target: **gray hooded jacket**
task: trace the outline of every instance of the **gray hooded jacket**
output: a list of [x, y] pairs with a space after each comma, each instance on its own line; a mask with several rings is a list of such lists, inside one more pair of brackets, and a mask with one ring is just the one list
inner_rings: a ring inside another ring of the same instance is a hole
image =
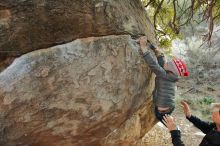
[[[168, 107], [172, 110], [175, 106], [174, 102], [175, 94], [175, 83], [179, 80], [178, 75], [172, 73], [168, 71], [164, 70], [163, 65], [161, 62], [164, 62], [164, 57], [163, 55], [158, 57], [156, 61], [156, 59], [157, 58], [153, 57], [150, 51], [146, 52], [145, 52], [143, 56], [145, 61], [153, 72], [156, 74], [155, 84], [155, 88], [153, 94], [153, 100], [154, 104], [158, 107]], [[160, 64], [158, 63], [159, 61], [160, 63]]]

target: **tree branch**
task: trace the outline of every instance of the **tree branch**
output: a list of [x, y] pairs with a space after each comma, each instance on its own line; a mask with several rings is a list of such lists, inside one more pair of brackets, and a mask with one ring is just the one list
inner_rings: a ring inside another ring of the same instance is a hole
[[212, 16], [213, 12], [214, 0], [208, 0], [207, 11], [207, 15], [206, 13], [208, 24], [208, 31], [207, 38], [206, 38], [208, 42], [209, 46], [211, 46], [211, 38], [212, 36], [214, 23], [213, 22], [213, 14]]
[[206, 20], [204, 19], [202, 19], [202, 20], [198, 22], [197, 20], [192, 20], [194, 21], [198, 24], [200, 24], [204, 21]]
[[[191, 0], [191, 4], [186, 10], [190, 9], [191, 10], [190, 13], [190, 17], [188, 17], [188, 19], [183, 23], [178, 26], [180, 27], [182, 26], [185, 25], [190, 22], [190, 20], [194, 19], [193, 18], [194, 11], [195, 1], [196, 0]], [[183, 14], [182, 12], [182, 15], [180, 17], [186, 12], [185, 10]]]
[[216, 18], [220, 17], [220, 12], [219, 14], [213, 17], [213, 20], [218, 19]]
[[165, 0], [162, 0], [159, 4], [155, 12], [154, 17], [154, 27], [156, 30], [156, 19], [157, 15], [159, 12], [161, 8], [164, 1]]
[[154, 0], [151, 0], [143, 7], [147, 8]]
[[164, 35], [162, 36], [164, 36], [168, 35], [163, 31], [158, 29], [154, 29], [157, 31], [162, 34]]

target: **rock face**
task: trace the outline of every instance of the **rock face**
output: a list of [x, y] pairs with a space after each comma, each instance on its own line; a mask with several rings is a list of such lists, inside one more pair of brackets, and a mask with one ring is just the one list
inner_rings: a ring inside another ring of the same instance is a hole
[[0, 0], [0, 56], [19, 56], [23, 54], [34, 50], [51, 47], [58, 44], [62, 44], [80, 38], [95, 36], [103, 36], [115, 34], [130, 34], [135, 36], [139, 34], [146, 34], [153, 38], [154, 34], [152, 25], [145, 14], [145, 12], [139, 0], [63, 0]]
[[152, 112], [151, 95], [153, 82], [150, 71], [138, 51], [137, 44], [133, 41], [129, 35], [111, 36], [102, 37], [91, 37], [82, 39], [78, 39], [69, 43], [31, 52], [18, 58], [6, 69], [0, 73], [0, 145], [9, 146], [21, 145], [38, 146], [106, 146], [129, 145], [141, 137], [152, 127], [155, 122]]
[[147, 35], [150, 40], [154, 42], [154, 34], [153, 27], [145, 13], [144, 9], [139, 0], [36, 0], [1, 0], [0, 3], [0, 146], [122, 146], [135, 145], [135, 141], [139, 139], [154, 125], [155, 121], [152, 111], [151, 95], [154, 81], [149, 70], [143, 60], [138, 51], [138, 46], [132, 38], [143, 34]]

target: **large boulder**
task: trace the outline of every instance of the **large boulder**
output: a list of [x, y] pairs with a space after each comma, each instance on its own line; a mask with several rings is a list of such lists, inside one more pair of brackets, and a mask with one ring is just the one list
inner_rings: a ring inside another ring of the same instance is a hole
[[140, 1], [141, 0], [68, 0], [0, 0], [0, 56], [18, 56], [31, 51], [39, 49], [46, 48], [71, 41], [80, 38], [95, 36], [101, 36], [123, 34], [128, 34], [136, 36], [142, 34], [149, 35], [152, 39], [154, 36], [154, 31], [152, 25], [149, 20]]
[[153, 80], [149, 69], [138, 51], [138, 46], [132, 38], [128, 35], [111, 36], [102, 37], [91, 37], [82, 39], [78, 39], [69, 43], [31, 52], [18, 58], [6, 69], [0, 73], [0, 145], [9, 146], [21, 145], [36, 146], [99, 146], [103, 145], [107, 146], [126, 145], [133, 143], [144, 135], [155, 123], [155, 119], [152, 110], [151, 95], [153, 86]]

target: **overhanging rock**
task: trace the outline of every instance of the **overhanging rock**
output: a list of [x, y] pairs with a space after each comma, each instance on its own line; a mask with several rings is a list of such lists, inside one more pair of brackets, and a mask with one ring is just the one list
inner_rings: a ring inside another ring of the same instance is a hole
[[51, 47], [59, 44], [63, 44], [79, 38], [83, 38], [88, 37], [124, 34], [130, 34], [135, 36], [141, 34], [149, 35], [147, 36], [152, 39], [154, 38], [154, 31], [153, 27], [145, 13], [144, 9], [139, 0], [67, 0], [0, 0], [0, 58], [3, 56], [19, 56], [23, 54], [34, 50]]

